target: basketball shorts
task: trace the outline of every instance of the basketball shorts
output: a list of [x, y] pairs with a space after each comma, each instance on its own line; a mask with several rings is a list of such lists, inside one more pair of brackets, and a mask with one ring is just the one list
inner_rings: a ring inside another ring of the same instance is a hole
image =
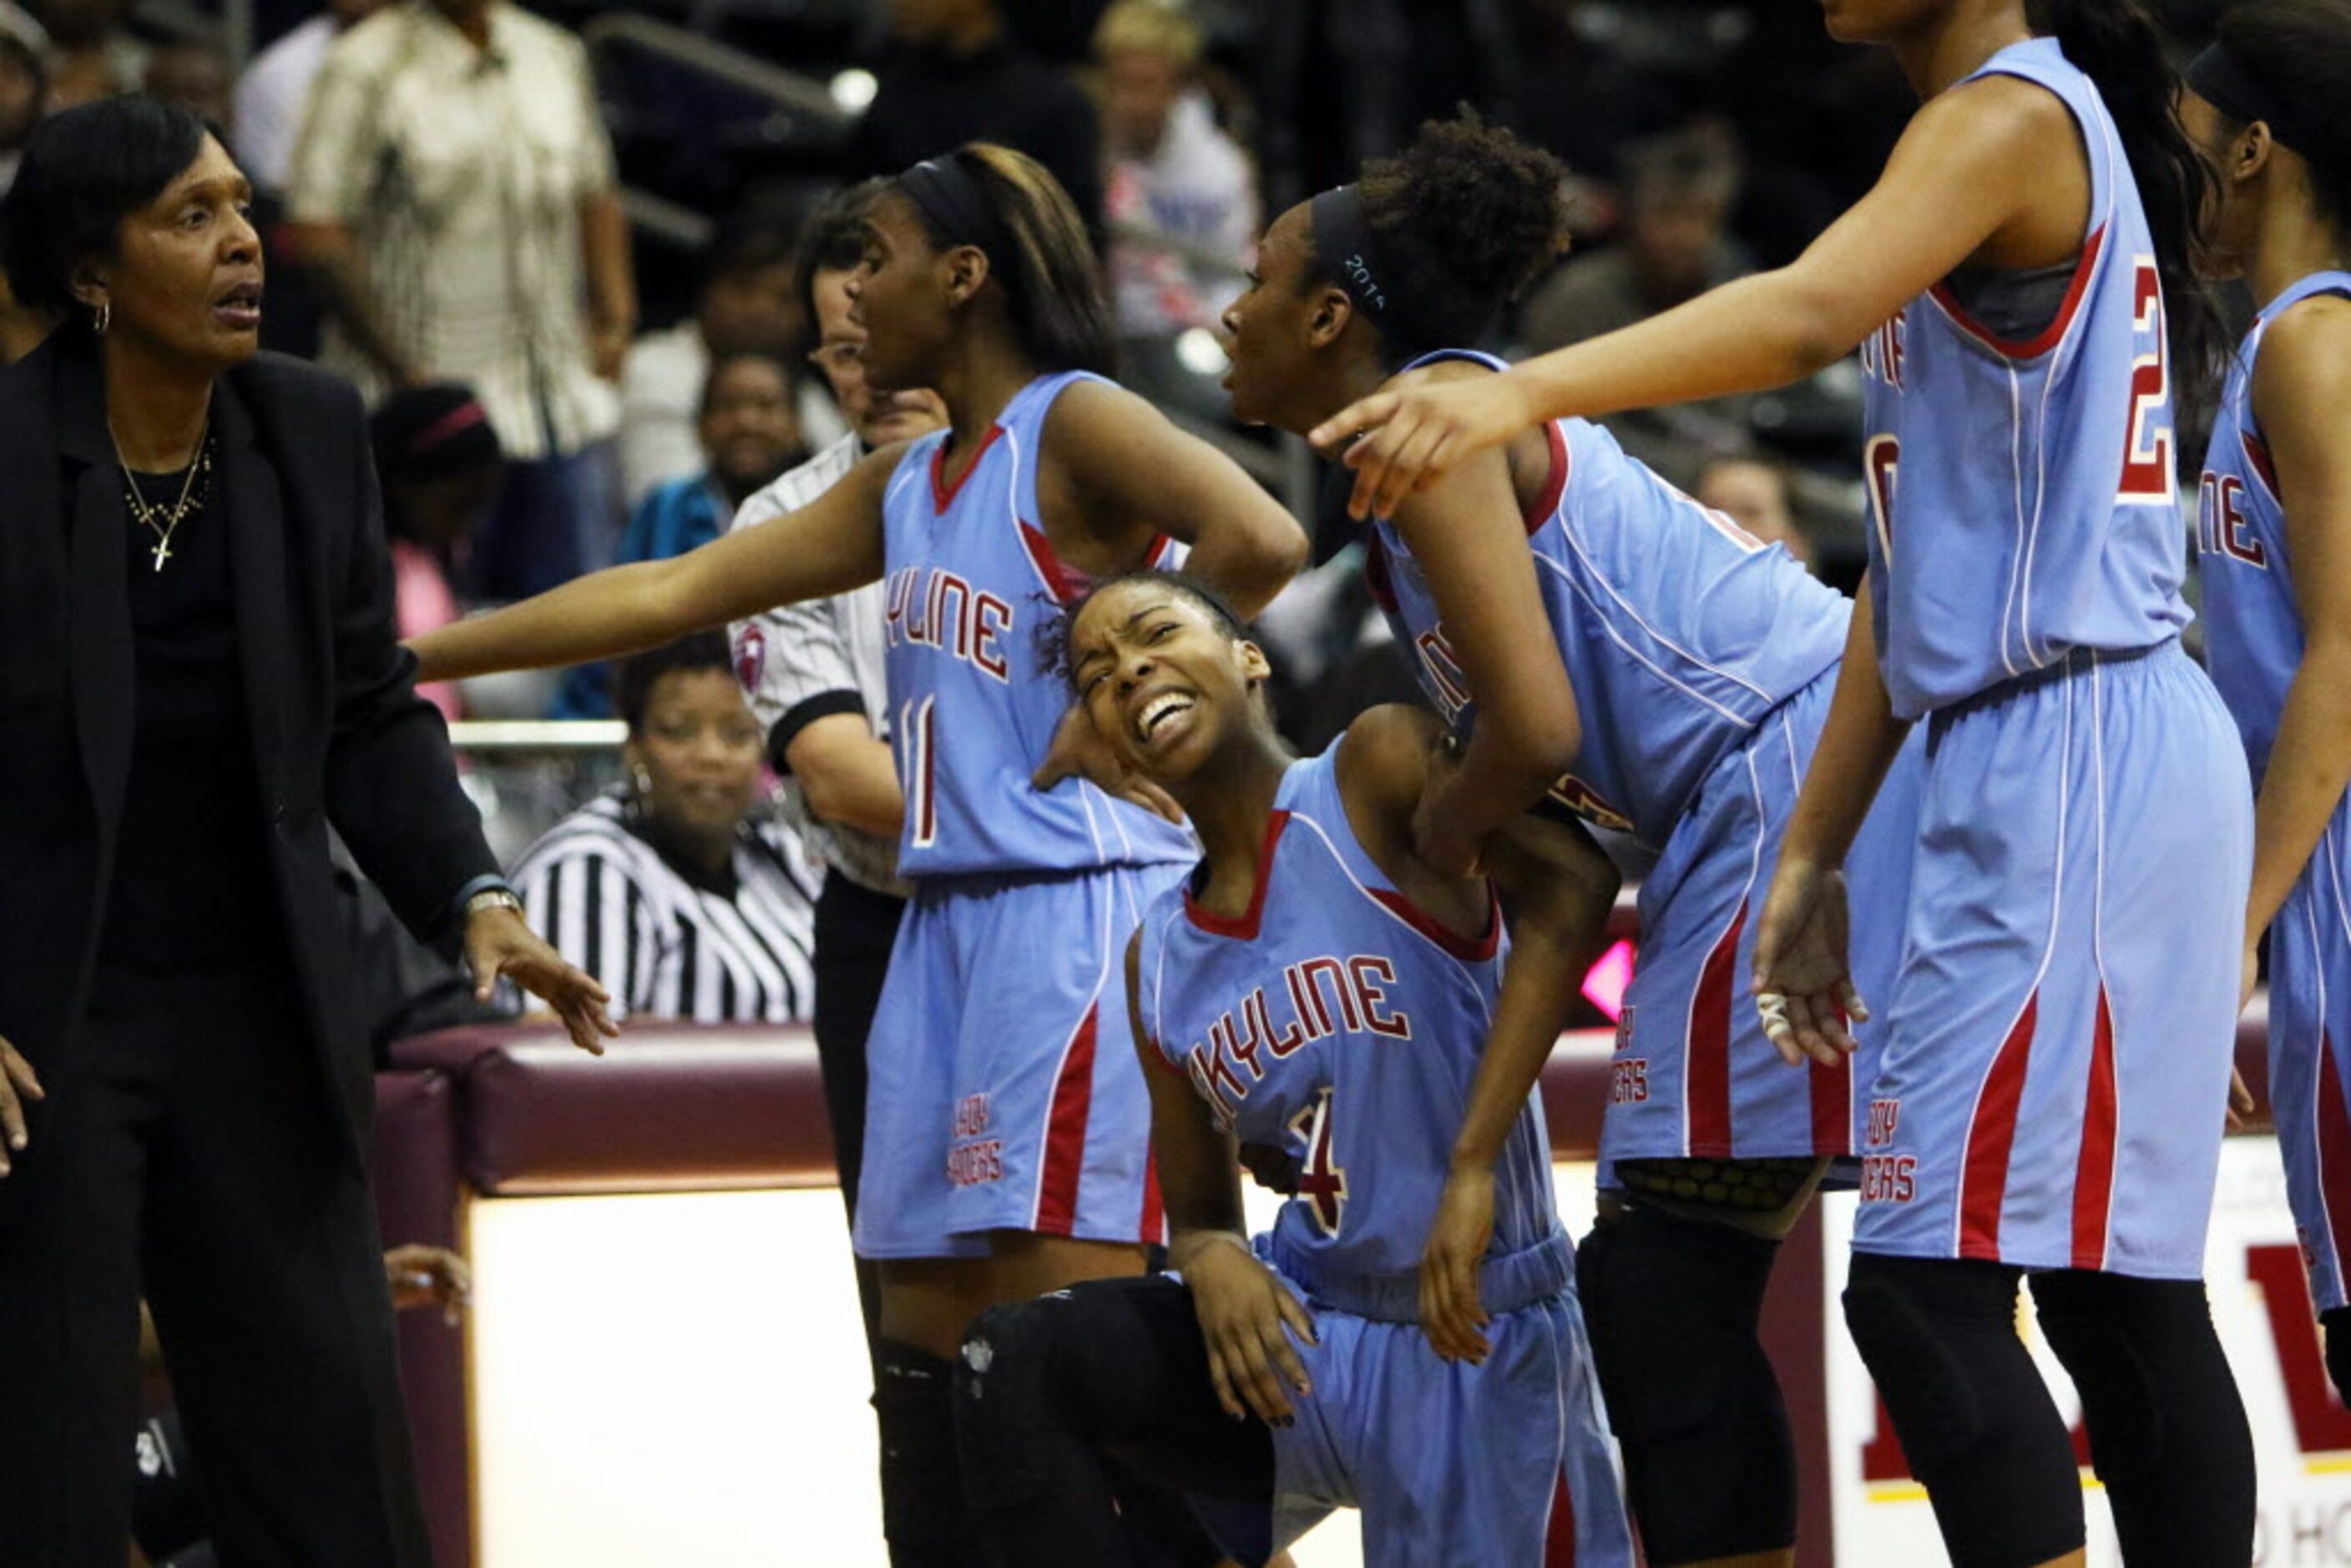
[[[1489, 1301], [1489, 1358], [1474, 1367], [1437, 1358], [1416, 1322], [1369, 1318], [1332, 1304], [1325, 1293], [1291, 1284], [1313, 1312], [1319, 1343], [1299, 1348], [1314, 1394], [1293, 1399], [1297, 1420], [1272, 1432], [1276, 1462], [1275, 1544], [1285, 1547], [1337, 1508], [1359, 1509], [1365, 1568], [1489, 1568], [1495, 1564], [1630, 1568], [1635, 1561], [1615, 1452], [1600, 1403], [1583, 1325], [1571, 1288], [1551, 1291], [1508, 1310]], [[1557, 1237], [1561, 1280], [1573, 1280], [1572, 1248]]]
[[1149, 1103], [1131, 1037], [1123, 957], [1145, 904], [1186, 870], [1174, 864], [1045, 874], [925, 878], [909, 902], [868, 1040], [866, 1136], [854, 1232], [857, 1253], [877, 1259], [984, 1256], [989, 1230], [1013, 1230], [1099, 1241], [1160, 1243], [1165, 1231], [1149, 1152]]
[[2272, 926], [2268, 1027], [2270, 1096], [2287, 1179], [2287, 1189], [2316, 1311], [2323, 1312], [2351, 1304], [2345, 1270], [2351, 1266], [2351, 1111], [2346, 1111], [2346, 1050], [2351, 1050], [2351, 806], [2340, 806]]
[[[1826, 716], [1836, 674], [1834, 667], [1767, 716], [1748, 742], [1716, 764], [1669, 838], [1640, 892], [1641, 941], [1618, 1031], [1602, 1147], [1604, 1184], [1618, 1160], [1687, 1157], [1709, 1159], [1847, 1155], [1857, 1150], [1862, 1087], [1873, 1075], [1882, 1025], [1858, 1025], [1859, 1052], [1836, 1066], [1788, 1066], [1762, 1031], [1750, 988], [1757, 923], [1786, 824]], [[1852, 964], [1857, 988], [1880, 1019], [1898, 958], [1915, 834], [1923, 745], [1915, 737], [1895, 764], [1847, 860]]]
[[2212, 685], [2172, 641], [2121, 655], [2086, 650], [1932, 716], [1906, 953], [1887, 1012], [1883, 1061], [1868, 1110], [1855, 1247], [1876, 1254], [1992, 1260], [2026, 1269], [2089, 1269], [2153, 1279], [2199, 1279], [2224, 1126], [2252, 842], [2252, 800], [2242, 747]]

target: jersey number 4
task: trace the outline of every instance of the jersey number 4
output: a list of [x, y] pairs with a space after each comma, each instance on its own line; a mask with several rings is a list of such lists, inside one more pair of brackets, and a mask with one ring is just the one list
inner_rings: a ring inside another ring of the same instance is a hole
[[1299, 1200], [1307, 1205], [1319, 1228], [1327, 1235], [1338, 1235], [1348, 1191], [1346, 1174], [1334, 1159], [1334, 1132], [1332, 1116], [1332, 1089], [1324, 1085], [1312, 1103], [1300, 1110], [1289, 1122], [1290, 1130], [1301, 1139], [1307, 1155], [1298, 1178], [1296, 1192]]

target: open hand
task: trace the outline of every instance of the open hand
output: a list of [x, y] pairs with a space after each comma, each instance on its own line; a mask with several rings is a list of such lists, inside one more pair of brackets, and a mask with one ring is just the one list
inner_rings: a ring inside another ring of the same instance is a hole
[[566, 960], [528, 925], [516, 910], [491, 904], [468, 916], [465, 936], [466, 963], [476, 982], [476, 1000], [488, 1001], [501, 975], [548, 1004], [564, 1023], [575, 1045], [591, 1054], [602, 1055], [604, 1038], [617, 1037], [619, 1030], [608, 1013], [609, 993], [597, 980]]
[[1851, 977], [1848, 956], [1848, 913], [1844, 880], [1839, 868], [1783, 857], [1775, 872], [1758, 927], [1751, 987], [1767, 1036], [1789, 1065], [1801, 1065], [1808, 1059], [1832, 1067], [1857, 1048], [1846, 1020], [1866, 1020], [1870, 1015]]
[[1310, 441], [1324, 456], [1340, 458], [1358, 475], [1347, 508], [1355, 519], [1392, 516], [1409, 495], [1439, 480], [1468, 457], [1498, 445], [1539, 422], [1513, 374], [1435, 378], [1431, 367], [1394, 377], [1378, 392], [1348, 406], [1311, 432]]
[[45, 1092], [31, 1065], [5, 1037], [0, 1037], [0, 1141], [5, 1141], [5, 1149], [0, 1149], [0, 1176], [5, 1176], [11, 1168], [8, 1154], [26, 1148], [28, 1137], [24, 1102], [45, 1099]]
[[1307, 1344], [1319, 1343], [1311, 1314], [1279, 1278], [1252, 1254], [1239, 1236], [1207, 1236], [1182, 1260], [1179, 1270], [1190, 1291], [1206, 1342], [1216, 1396], [1221, 1407], [1237, 1421], [1252, 1413], [1270, 1425], [1287, 1425], [1295, 1419], [1290, 1394], [1311, 1396], [1311, 1385], [1293, 1338]]
[[1130, 768], [1102, 737], [1082, 706], [1073, 705], [1065, 712], [1046, 757], [1032, 775], [1032, 786], [1042, 792], [1072, 777], [1086, 779], [1109, 794], [1126, 800], [1181, 826], [1186, 820], [1181, 808], [1167, 792]]
[[1480, 1300], [1479, 1271], [1491, 1240], [1495, 1198], [1492, 1170], [1454, 1170], [1447, 1177], [1425, 1248], [1420, 1269], [1419, 1300], [1421, 1324], [1434, 1352], [1443, 1359], [1478, 1364], [1490, 1353], [1490, 1344], [1481, 1331], [1489, 1320]]

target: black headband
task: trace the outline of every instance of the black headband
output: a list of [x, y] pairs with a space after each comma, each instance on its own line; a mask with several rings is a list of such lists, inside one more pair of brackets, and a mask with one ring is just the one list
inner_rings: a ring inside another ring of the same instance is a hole
[[2295, 111], [2270, 90], [2224, 46], [2216, 42], [2196, 57], [2182, 75], [2186, 85], [2230, 120], [2241, 124], [2265, 123], [2277, 142], [2299, 153], [2324, 141], [2307, 134]]
[[1392, 273], [1370, 227], [1356, 187], [1351, 184], [1329, 190], [1312, 198], [1310, 214], [1314, 248], [1353, 302], [1385, 329], [1393, 329], [1400, 311], [1387, 290]]
[[953, 155], [916, 162], [897, 177], [896, 184], [943, 235], [950, 246], [969, 244], [993, 254], [1007, 235], [1001, 218], [980, 187]]

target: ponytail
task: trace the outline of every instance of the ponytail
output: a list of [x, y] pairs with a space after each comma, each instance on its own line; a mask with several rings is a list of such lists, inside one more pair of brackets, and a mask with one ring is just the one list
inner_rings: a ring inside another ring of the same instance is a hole
[[2174, 381], [2187, 403], [2209, 396], [2227, 347], [2213, 296], [2194, 271], [2193, 256], [2215, 190], [2215, 177], [2179, 118], [2179, 83], [2166, 54], [2164, 36], [2138, 0], [2025, 0], [2028, 21], [2037, 34], [2055, 37], [2069, 60], [2092, 78], [2117, 128], [2154, 242], [2168, 326]]

